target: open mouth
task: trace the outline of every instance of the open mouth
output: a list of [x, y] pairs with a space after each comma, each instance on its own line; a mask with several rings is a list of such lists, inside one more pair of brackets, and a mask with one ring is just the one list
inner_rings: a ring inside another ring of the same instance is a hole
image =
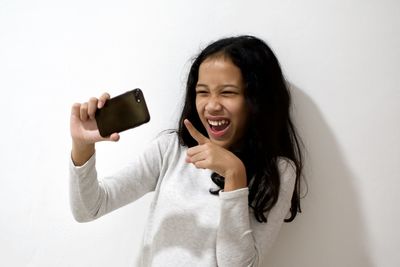
[[219, 137], [223, 135], [229, 126], [230, 125], [230, 121], [226, 119], [221, 119], [223, 120], [207, 120], [211, 131], [215, 136]]

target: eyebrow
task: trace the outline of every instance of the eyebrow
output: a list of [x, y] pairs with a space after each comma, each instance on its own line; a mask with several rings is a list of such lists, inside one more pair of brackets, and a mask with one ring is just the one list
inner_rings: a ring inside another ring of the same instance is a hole
[[[240, 90], [241, 88], [235, 85], [231, 84], [224, 84], [218, 87], [221, 88], [232, 87]], [[204, 87], [209, 88], [208, 85], [199, 83], [197, 85], [196, 83], [196, 88], [199, 87]]]

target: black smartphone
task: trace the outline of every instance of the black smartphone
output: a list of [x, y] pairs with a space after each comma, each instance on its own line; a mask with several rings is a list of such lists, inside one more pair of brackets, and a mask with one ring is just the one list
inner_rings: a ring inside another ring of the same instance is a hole
[[139, 88], [137, 88], [117, 96], [106, 101], [105, 105], [101, 109], [97, 109], [95, 116], [96, 122], [101, 136], [106, 137], [116, 132], [121, 132], [138, 126], [148, 122], [150, 117], [143, 93]]

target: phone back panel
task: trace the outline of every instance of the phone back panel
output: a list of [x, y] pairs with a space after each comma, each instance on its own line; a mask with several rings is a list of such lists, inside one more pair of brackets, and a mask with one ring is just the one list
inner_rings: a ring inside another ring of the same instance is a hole
[[144, 97], [142, 91], [139, 89], [135, 89], [110, 99], [105, 103], [104, 107], [96, 111], [96, 121], [101, 136], [105, 137], [111, 135], [112, 133], [119, 132], [136, 127], [149, 121], [150, 117]]

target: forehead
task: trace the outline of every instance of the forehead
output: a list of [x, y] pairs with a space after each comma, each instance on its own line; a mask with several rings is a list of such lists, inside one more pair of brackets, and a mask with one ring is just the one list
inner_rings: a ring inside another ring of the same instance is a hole
[[232, 61], [232, 60], [225, 56], [216, 56], [208, 58], [201, 63], [199, 68], [199, 72], [198, 83], [233, 83], [238, 85], [243, 83], [241, 71]]

